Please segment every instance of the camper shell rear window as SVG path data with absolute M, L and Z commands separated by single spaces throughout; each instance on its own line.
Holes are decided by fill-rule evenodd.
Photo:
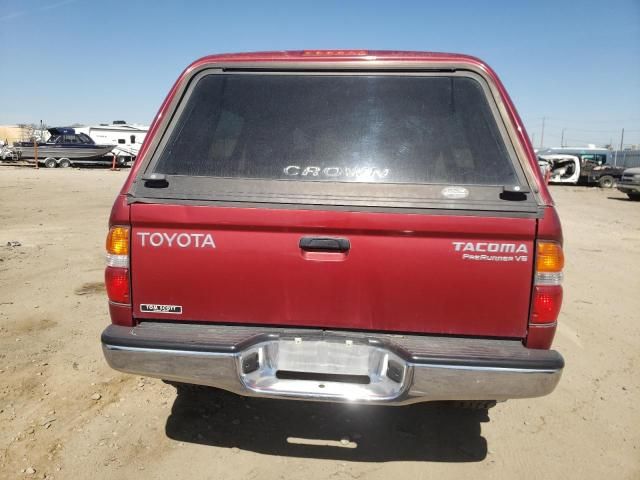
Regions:
M 365 203 L 411 206 L 421 199 L 427 202 L 441 200 L 443 187 L 457 187 L 472 193 L 458 200 L 469 202 L 469 198 L 499 200 L 498 192 L 505 186 L 527 185 L 487 87 L 479 76 L 468 72 L 426 73 L 386 72 L 234 72 L 214 70 L 198 74 L 190 83 L 145 172 L 165 175 L 169 182 L 164 194 L 172 198 L 194 196 L 211 200 L 358 205 Z

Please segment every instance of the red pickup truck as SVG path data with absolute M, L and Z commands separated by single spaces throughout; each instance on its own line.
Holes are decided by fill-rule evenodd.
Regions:
M 210 55 L 191 64 L 175 83 L 154 120 L 137 161 L 114 204 L 108 226 L 106 282 L 112 323 L 102 334 L 102 347 L 109 365 L 118 370 L 184 384 L 209 385 L 247 396 L 400 405 L 433 400 L 490 401 L 546 395 L 557 386 L 563 367 L 563 357 L 550 349 L 562 300 L 563 255 L 560 223 L 525 131 L 513 105 L 495 73 L 483 61 L 464 55 L 418 52 L 312 51 Z

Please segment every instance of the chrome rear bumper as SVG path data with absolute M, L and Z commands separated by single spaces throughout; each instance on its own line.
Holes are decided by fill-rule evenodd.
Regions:
M 116 370 L 181 382 L 213 386 L 243 395 L 290 399 L 399 405 L 433 400 L 500 400 L 541 396 L 550 393 L 558 383 L 564 363 L 558 352 L 527 349 L 518 341 L 362 333 L 354 332 L 144 322 L 136 327 L 109 326 L 102 335 L 103 351 L 109 365 Z

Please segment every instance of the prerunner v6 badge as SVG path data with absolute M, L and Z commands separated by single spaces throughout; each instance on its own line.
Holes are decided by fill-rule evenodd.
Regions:
M 176 314 L 182 314 L 182 305 L 170 305 L 148 304 L 140 304 L 140 311 L 146 313 Z

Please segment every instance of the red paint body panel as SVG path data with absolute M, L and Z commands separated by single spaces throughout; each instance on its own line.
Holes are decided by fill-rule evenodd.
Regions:
M 117 197 L 112 208 L 110 215 L 109 222 L 109 226 L 122 225 L 124 226 L 129 225 L 130 220 L 129 215 L 129 206 L 127 203 L 127 199 L 124 194 L 120 193 Z
M 133 310 L 136 318 L 158 318 L 157 314 L 141 313 L 139 303 L 182 305 L 183 314 L 171 320 L 247 323 L 511 337 L 525 337 L 528 319 L 535 219 L 492 218 L 464 216 L 418 215 L 299 210 L 278 210 L 135 204 L 130 207 L 133 227 L 131 251 Z M 528 260 L 520 262 L 490 262 L 462 260 L 462 252 L 455 251 L 452 241 L 475 242 L 510 242 L 527 245 Z M 154 247 L 147 240 L 143 247 L 140 232 L 212 234 L 217 248 L 181 248 L 176 243 Z M 304 235 L 346 237 L 352 243 L 348 254 L 309 255 L 299 249 L 299 240 Z
M 132 311 L 131 306 L 127 305 L 123 305 L 109 302 L 109 311 L 112 323 L 116 325 L 127 326 L 134 326 L 134 321 L 132 315 Z
M 550 349 L 556 332 L 557 325 L 556 323 L 548 325 L 530 325 L 526 342 L 526 347 L 534 349 Z
M 563 244 L 563 235 L 560 220 L 555 208 L 546 207 L 543 216 L 538 222 L 538 230 L 537 234 L 539 239 L 553 241 Z

